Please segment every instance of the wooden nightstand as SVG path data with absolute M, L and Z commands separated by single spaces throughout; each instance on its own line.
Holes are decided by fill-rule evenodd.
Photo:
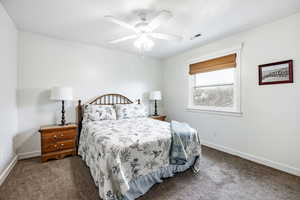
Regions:
M 42 162 L 46 162 L 49 159 L 61 159 L 68 155 L 76 155 L 76 151 L 77 131 L 77 125 L 73 124 L 62 126 L 54 125 L 46 126 L 42 126 L 39 131 L 41 135 L 41 150 L 42 154 L 41 158 Z
M 161 115 L 157 116 L 150 116 L 152 119 L 161 120 L 161 121 L 165 121 L 166 117 L 165 115 Z

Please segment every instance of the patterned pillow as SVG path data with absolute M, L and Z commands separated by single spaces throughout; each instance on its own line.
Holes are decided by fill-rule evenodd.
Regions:
M 117 104 L 116 107 L 117 118 L 119 119 L 123 119 L 136 118 L 147 117 L 148 115 L 148 110 L 146 106 L 138 104 L 127 104 L 123 105 L 121 104 Z
M 92 121 L 111 120 L 116 120 L 116 112 L 113 106 L 111 105 L 96 105 L 86 104 L 88 105 L 84 105 L 84 112 L 83 121 L 85 122 Z

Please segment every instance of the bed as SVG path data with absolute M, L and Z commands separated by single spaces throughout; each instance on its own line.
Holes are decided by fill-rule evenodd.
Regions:
M 144 115 L 138 113 L 134 113 L 136 117 L 129 117 L 131 112 L 136 112 L 135 109 L 122 117 L 122 112 L 117 113 L 119 107 L 124 108 L 136 107 L 133 102 L 126 97 L 118 94 L 105 94 L 83 105 L 79 101 L 78 112 L 80 134 L 78 145 L 78 153 L 89 168 L 94 181 L 99 190 L 100 197 L 104 200 L 133 200 L 144 194 L 155 184 L 161 182 L 163 178 L 171 177 L 176 173 L 184 171 L 199 163 L 201 152 L 201 146 L 199 140 L 189 145 L 191 152 L 191 158 L 183 164 L 178 165 L 174 164 L 170 164 L 170 152 L 172 140 L 170 127 L 170 123 L 152 119 Z M 109 112 L 107 119 L 103 120 L 89 120 L 89 116 L 94 119 L 95 111 L 89 111 L 90 108 L 94 108 L 98 105 L 102 105 L 96 108 L 107 109 Z M 115 119 L 110 110 L 112 106 L 117 110 L 116 113 L 120 118 Z M 137 104 L 140 105 L 139 99 Z

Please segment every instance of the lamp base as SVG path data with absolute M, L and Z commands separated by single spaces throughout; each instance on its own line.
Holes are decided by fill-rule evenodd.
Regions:
M 159 116 L 157 110 L 157 100 L 155 100 L 155 110 L 153 116 Z
M 58 126 L 67 126 L 75 123 L 69 122 L 64 124 L 60 123 L 55 124 Z
M 60 126 L 62 126 L 66 125 L 65 120 L 65 111 L 64 104 L 64 100 L 62 100 L 62 112 L 61 110 L 62 115 L 61 122 Z

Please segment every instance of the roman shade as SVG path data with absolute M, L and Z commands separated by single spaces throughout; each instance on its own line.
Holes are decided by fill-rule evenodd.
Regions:
M 236 66 L 236 54 L 231 54 L 225 56 L 212 59 L 205 61 L 200 62 L 198 63 L 190 64 L 189 74 L 192 75 L 194 74 L 207 72 L 225 69 L 230 68 L 235 68 Z

